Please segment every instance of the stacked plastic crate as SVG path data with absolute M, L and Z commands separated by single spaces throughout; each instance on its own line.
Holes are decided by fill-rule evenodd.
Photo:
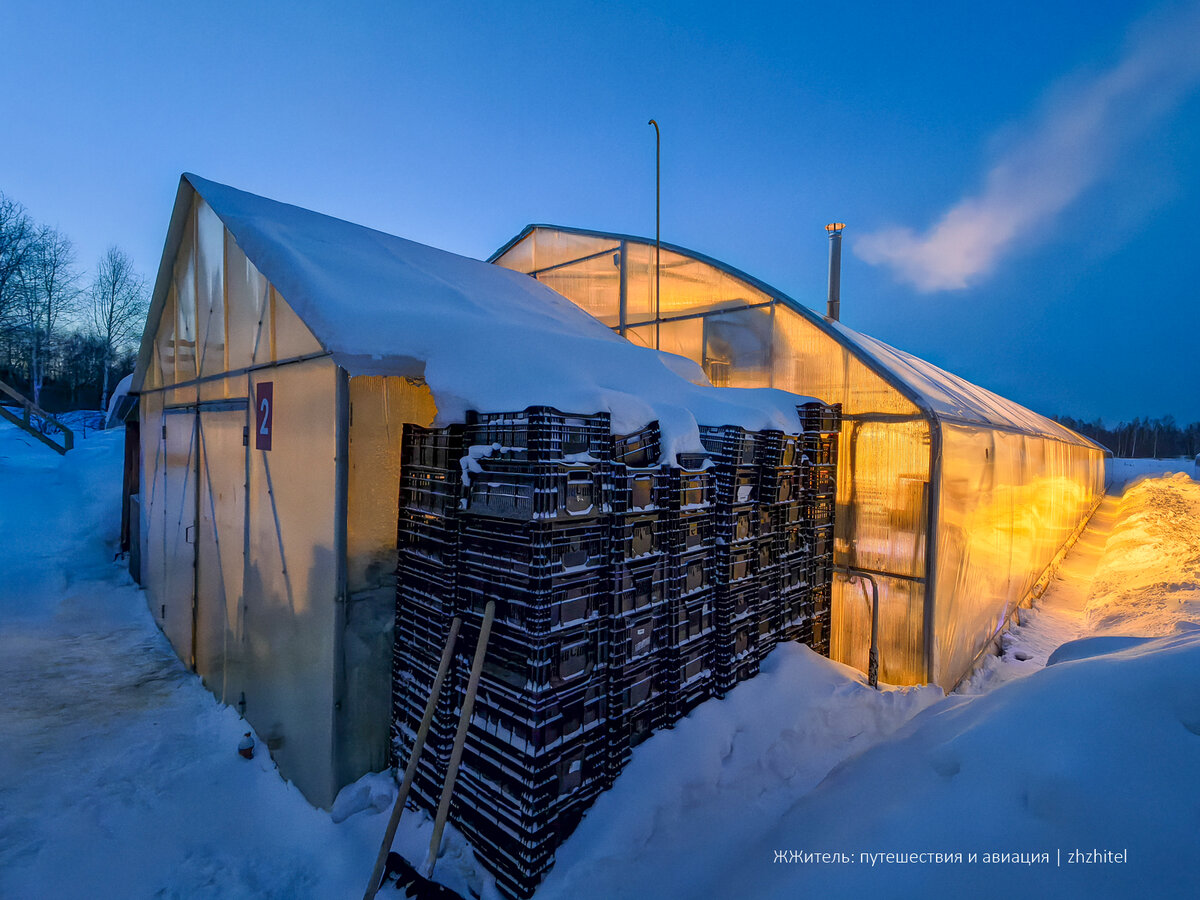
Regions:
M 759 660 L 780 639 L 814 639 L 813 622 L 828 616 L 828 560 L 836 455 L 836 412 L 819 405 L 800 409 L 805 434 L 757 433 L 730 426 L 700 429 L 707 454 L 680 455 L 675 466 L 663 466 L 657 423 L 631 435 L 611 435 L 607 415 L 581 416 L 535 407 L 516 413 L 470 414 L 467 425 L 435 430 L 407 427 L 404 436 L 395 690 L 397 748 L 412 746 L 453 615 L 464 618 L 458 650 L 418 772 L 414 792 L 427 808 L 436 805 L 445 775 L 470 661 L 488 601 L 495 601 L 496 613 L 452 805 L 452 816 L 507 895 L 529 896 L 552 863 L 554 852 L 598 793 L 611 784 L 639 742 L 657 728 L 668 726 L 706 699 L 757 673 Z M 823 568 L 811 558 L 824 551 Z
M 573 828 L 596 794 L 610 783 L 607 668 L 612 576 L 608 519 L 612 505 L 609 460 L 612 448 L 607 415 L 569 416 L 547 408 L 533 408 L 517 413 L 471 415 L 466 431 L 467 458 L 460 523 L 461 544 L 458 601 L 465 647 L 475 647 L 486 603 L 495 601 L 496 613 L 454 797 L 454 817 L 508 892 L 527 897 L 551 863 L 555 848 Z
M 613 500 L 610 527 L 611 573 L 611 612 L 609 623 L 608 691 L 609 773 L 613 779 L 630 757 L 632 748 L 669 720 L 672 710 L 671 697 L 666 679 L 664 652 L 670 641 L 670 610 L 668 586 L 670 566 L 669 470 L 659 464 L 659 436 L 656 422 L 641 431 L 613 438 L 612 484 Z
M 715 690 L 720 693 L 757 674 L 761 653 L 759 644 L 762 609 L 770 603 L 770 583 L 759 577 L 763 561 L 762 553 L 763 543 L 770 535 L 764 531 L 759 501 L 760 477 L 757 455 L 762 435 L 737 426 L 701 426 L 701 440 L 715 464 L 715 520 L 716 542 L 713 556 L 715 593 L 714 638 Z
M 670 575 L 668 588 L 670 634 L 664 654 L 665 680 L 672 704 L 670 720 L 678 719 L 713 694 L 715 682 L 715 562 L 716 538 L 714 497 L 716 488 L 715 470 L 707 456 L 681 456 L 670 470 L 668 503 Z
M 396 626 L 393 662 L 393 737 L 403 746 L 411 746 L 423 716 L 456 607 L 459 564 L 458 506 L 461 489 L 462 425 L 433 430 L 406 425 L 402 447 L 402 467 L 398 529 L 398 584 Z M 444 724 L 452 721 L 455 692 L 449 682 L 441 697 L 434 728 L 428 736 L 424 759 L 412 790 L 428 804 L 435 803 L 441 791 L 439 773 L 444 773 L 449 759 L 453 734 Z
M 804 539 L 809 560 L 808 582 L 812 592 L 812 611 L 807 630 L 803 629 L 790 637 L 802 640 L 824 655 L 829 655 L 834 516 L 835 512 L 838 454 L 838 439 L 841 423 L 841 407 L 813 402 L 799 406 L 798 410 L 803 428 L 801 443 L 804 471 L 801 497 L 803 504 Z

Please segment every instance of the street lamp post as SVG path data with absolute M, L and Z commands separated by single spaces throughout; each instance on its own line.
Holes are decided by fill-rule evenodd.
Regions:
M 660 269 L 661 247 L 660 231 L 661 167 L 661 137 L 658 123 L 652 117 L 647 124 L 654 126 L 656 133 L 656 239 L 655 246 L 656 250 L 655 261 L 655 348 L 660 349 Z

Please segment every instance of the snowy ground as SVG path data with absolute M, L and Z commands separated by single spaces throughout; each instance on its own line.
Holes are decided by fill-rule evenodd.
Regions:
M 1200 870 L 1193 844 L 1200 822 L 1200 632 L 1176 630 L 1200 619 L 1200 485 L 1186 477 L 1155 477 L 1107 500 L 1046 594 L 960 694 L 944 699 L 936 688 L 871 691 L 858 674 L 793 645 L 773 652 L 760 676 L 642 745 L 615 788 L 604 794 L 565 847 L 538 898 L 880 896 L 1192 896 Z M 0 708 L 0 898 L 360 897 L 384 826 L 391 785 L 375 776 L 344 792 L 335 815 L 312 809 L 261 754 L 248 763 L 233 752 L 246 724 L 212 698 L 173 656 L 120 562 L 114 562 L 122 435 L 92 434 L 64 459 L 0 424 L 0 674 L 7 696 Z M 860 862 L 859 853 L 921 853 L 1048 853 L 1048 864 Z M 456 891 L 496 894 L 455 835 L 437 872 Z M 409 858 L 419 858 L 431 830 L 427 817 L 408 813 L 396 844 Z M 1062 643 L 1099 633 L 1160 637 L 1112 654 L 1112 640 L 1072 645 L 1045 663 Z M 1128 852 L 1126 863 L 1067 864 L 1069 849 L 1094 847 Z M 776 863 L 776 851 L 840 852 L 855 862 Z M 1116 460 L 1118 483 L 1174 467 Z

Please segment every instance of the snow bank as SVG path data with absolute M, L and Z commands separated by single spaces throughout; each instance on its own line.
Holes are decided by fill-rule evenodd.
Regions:
M 207 201 L 260 272 L 272 282 L 337 362 L 352 373 L 424 376 L 438 408 L 436 425 L 463 421 L 466 410 L 505 411 L 546 404 L 573 413 L 611 412 L 616 432 L 630 433 L 657 418 L 666 444 L 676 452 L 701 450 L 696 424 L 734 424 L 753 429 L 798 429 L 795 403 L 809 400 L 776 389 L 713 389 L 695 362 L 631 344 L 561 295 L 525 275 L 188 175 L 183 177 Z
M 1088 626 L 1094 633 L 1160 636 L 1172 633 L 1179 622 L 1200 622 L 1200 484 L 1183 473 L 1142 480 L 1127 489 L 1117 508 L 1116 519 L 1105 548 L 1105 555 L 1097 570 L 1086 612 Z
M 777 647 L 764 662 L 761 675 L 738 686 L 722 700 L 705 702 L 671 730 L 657 733 L 639 747 L 612 789 L 601 795 L 578 829 L 558 851 L 556 864 L 537 894 L 537 898 L 623 898 L 695 896 L 748 896 L 742 893 L 709 893 L 705 885 L 744 845 L 818 783 L 837 763 L 882 739 L 922 709 L 943 698 L 938 687 L 872 690 L 859 672 L 821 657 L 797 643 Z
M 895 738 L 850 761 L 749 843 L 723 849 L 724 872 L 705 888 L 709 896 L 792 897 L 803 896 L 972 897 L 1193 897 L 1200 866 L 1194 847 L 1200 811 L 1200 634 L 1189 632 L 1108 655 L 1055 665 L 976 698 L 954 698 L 918 716 Z M 864 862 L 859 853 L 964 853 L 964 863 Z M 774 862 L 776 850 L 843 852 L 854 861 L 846 864 L 790 864 Z M 1073 850 L 1126 852 L 1126 863 L 1074 863 Z M 984 853 L 1046 855 L 1044 863 L 982 862 Z

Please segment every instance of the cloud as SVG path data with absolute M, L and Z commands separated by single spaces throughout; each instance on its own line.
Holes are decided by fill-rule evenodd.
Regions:
M 1020 136 L 987 172 L 980 189 L 951 206 L 936 223 L 920 234 L 909 227 L 892 227 L 859 237 L 853 251 L 868 264 L 890 266 L 898 279 L 926 292 L 961 289 L 989 274 L 1021 234 L 1041 228 L 1118 164 L 1120 153 L 1176 108 L 1200 83 L 1200 3 L 1194 1 L 1169 8 L 1133 27 L 1118 63 L 1100 72 L 1066 78 L 1051 86 L 1036 113 L 1014 130 Z

